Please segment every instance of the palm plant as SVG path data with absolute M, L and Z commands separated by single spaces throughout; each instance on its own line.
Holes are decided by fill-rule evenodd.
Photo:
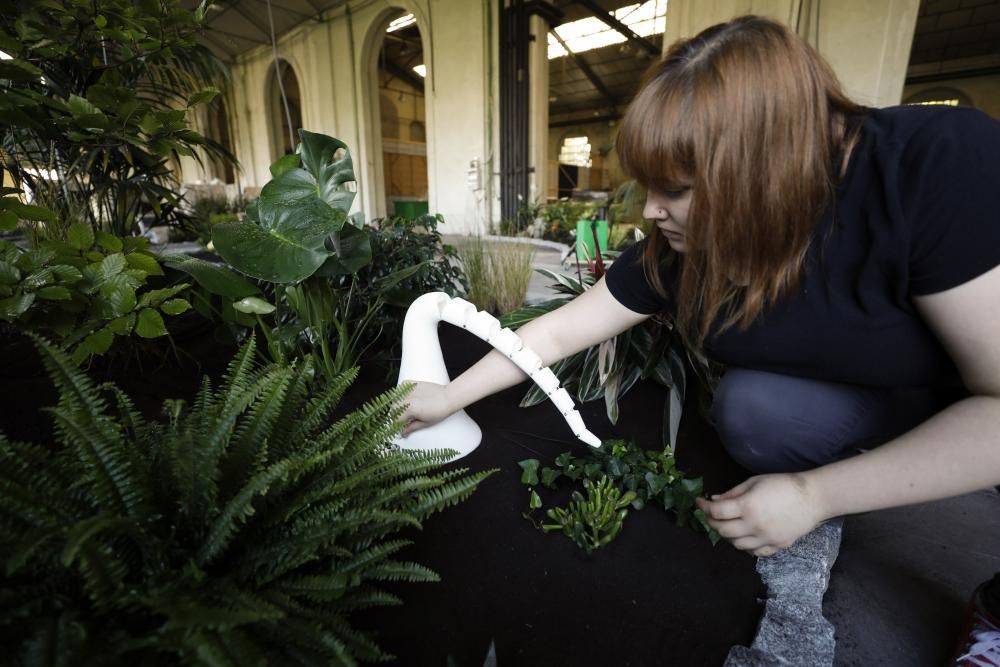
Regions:
M 0 651 L 20 665 L 136 663 L 146 665 L 354 664 L 387 657 L 369 636 L 351 626 L 350 613 L 365 607 L 400 604 L 400 599 L 379 587 L 383 581 L 425 582 L 438 579 L 428 568 L 393 557 L 409 543 L 397 533 L 420 524 L 425 517 L 467 497 L 490 472 L 439 471 L 450 452 L 403 452 L 389 443 L 400 427 L 398 402 L 407 388 L 394 388 L 331 424 L 330 415 L 357 372 L 344 373 L 311 396 L 309 361 L 290 367 L 255 365 L 252 339 L 232 361 L 219 390 L 207 378 L 192 405 L 167 400 L 164 421 L 147 421 L 135 410 L 127 396 L 113 385 L 95 386 L 61 350 L 38 338 L 34 339 L 61 397 L 51 412 L 57 431 L 51 448 L 0 437 L 0 545 L 5 570 L 0 582 Z
M 2 211 L 10 209 L 24 218 L 63 224 L 46 228 L 47 235 L 62 238 L 70 222 L 85 222 L 121 237 L 131 235 L 140 216 L 151 211 L 160 223 L 179 224 L 184 221 L 175 166 L 180 155 L 200 159 L 202 154 L 230 161 L 234 159 L 222 145 L 191 130 L 188 112 L 212 101 L 228 76 L 223 64 L 195 40 L 207 10 L 204 5 L 192 12 L 179 9 L 177 1 L 96 0 L 92 2 L 32 2 L 16 0 L 0 14 L 0 42 L 9 59 L 0 62 L 0 117 L 4 120 L 0 144 L 0 156 L 18 188 L 3 195 L 30 189 L 36 202 L 54 210 L 51 216 L 19 209 L 15 200 L 4 200 Z M 11 228 L 10 220 L 0 221 L 0 228 Z

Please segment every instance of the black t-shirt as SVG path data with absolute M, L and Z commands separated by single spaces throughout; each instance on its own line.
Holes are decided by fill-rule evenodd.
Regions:
M 869 110 L 844 177 L 836 188 L 834 205 L 824 214 L 813 235 L 800 288 L 764 311 L 745 331 L 736 326 L 705 340 L 707 355 L 723 364 L 796 376 L 882 387 L 956 385 L 959 381 L 954 364 L 917 312 L 911 297 L 943 291 L 969 281 L 1000 264 L 1000 123 L 974 109 L 925 106 Z M 607 273 L 607 286 L 618 301 L 635 312 L 654 313 L 667 309 L 667 303 L 646 281 L 639 262 L 642 243 L 624 252 Z M 673 271 L 665 270 L 663 280 L 669 291 L 674 281 Z

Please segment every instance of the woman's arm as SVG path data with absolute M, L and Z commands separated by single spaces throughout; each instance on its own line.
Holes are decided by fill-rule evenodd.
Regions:
M 737 547 L 765 556 L 788 545 L 821 522 L 835 516 L 938 499 L 1000 484 L 1000 266 L 966 283 L 940 293 L 916 298 L 917 307 L 955 362 L 972 396 L 956 403 L 900 437 L 869 452 L 803 473 L 754 477 L 713 500 L 700 502 L 715 527 Z
M 526 346 L 534 350 L 547 365 L 606 340 L 644 321 L 651 316 L 634 312 L 621 304 L 613 297 L 603 278 L 591 288 L 565 305 L 532 321 L 516 331 Z M 401 417 L 409 423 L 404 434 L 434 423 L 484 397 L 524 381 L 526 375 L 505 356 L 494 351 L 445 386 L 428 383 L 418 383 L 408 398 L 408 407 Z

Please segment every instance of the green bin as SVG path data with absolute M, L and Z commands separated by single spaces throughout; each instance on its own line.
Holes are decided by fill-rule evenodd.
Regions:
M 597 240 L 602 254 L 608 249 L 608 240 L 609 226 L 607 220 L 591 220 L 583 219 L 577 221 L 576 232 L 576 258 L 581 261 L 592 260 L 597 256 L 594 245 L 594 234 L 591 225 L 596 225 Z
M 394 204 L 395 216 L 413 220 L 429 213 L 428 201 L 412 200 L 406 201 L 397 200 Z

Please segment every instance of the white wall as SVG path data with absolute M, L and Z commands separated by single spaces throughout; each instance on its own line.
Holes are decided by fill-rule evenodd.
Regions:
M 765 15 L 789 25 L 810 42 L 830 63 L 850 96 L 863 104 L 877 106 L 898 104 L 901 97 L 920 0 L 841 0 L 821 2 L 817 0 L 671 0 L 668 5 L 667 30 L 664 41 L 665 49 L 679 38 L 692 36 L 708 26 L 745 14 Z
M 487 145 L 496 109 L 487 107 L 491 84 L 489 49 L 496 49 L 495 39 L 487 39 L 488 27 L 495 33 L 495 0 L 394 0 L 353 3 L 325 12 L 320 22 L 309 22 L 279 37 L 277 55 L 292 64 L 300 86 L 304 129 L 338 137 L 352 150 L 359 191 L 355 206 L 370 218 L 386 214 L 381 162 L 381 138 L 376 80 L 373 75 L 381 34 L 394 10 L 403 9 L 416 15 L 429 76 L 425 80 L 430 211 L 444 215 L 447 234 L 483 230 L 489 225 L 496 192 L 490 176 L 495 169 L 487 162 L 494 155 Z M 271 147 L 266 89 L 273 58 L 271 49 L 262 47 L 240 56 L 232 69 L 232 89 L 228 98 L 236 155 L 242 165 L 241 186 L 257 189 L 270 179 Z M 481 190 L 473 191 L 468 184 L 468 169 L 474 159 L 482 166 Z M 183 165 L 185 182 L 205 177 L 191 162 Z

